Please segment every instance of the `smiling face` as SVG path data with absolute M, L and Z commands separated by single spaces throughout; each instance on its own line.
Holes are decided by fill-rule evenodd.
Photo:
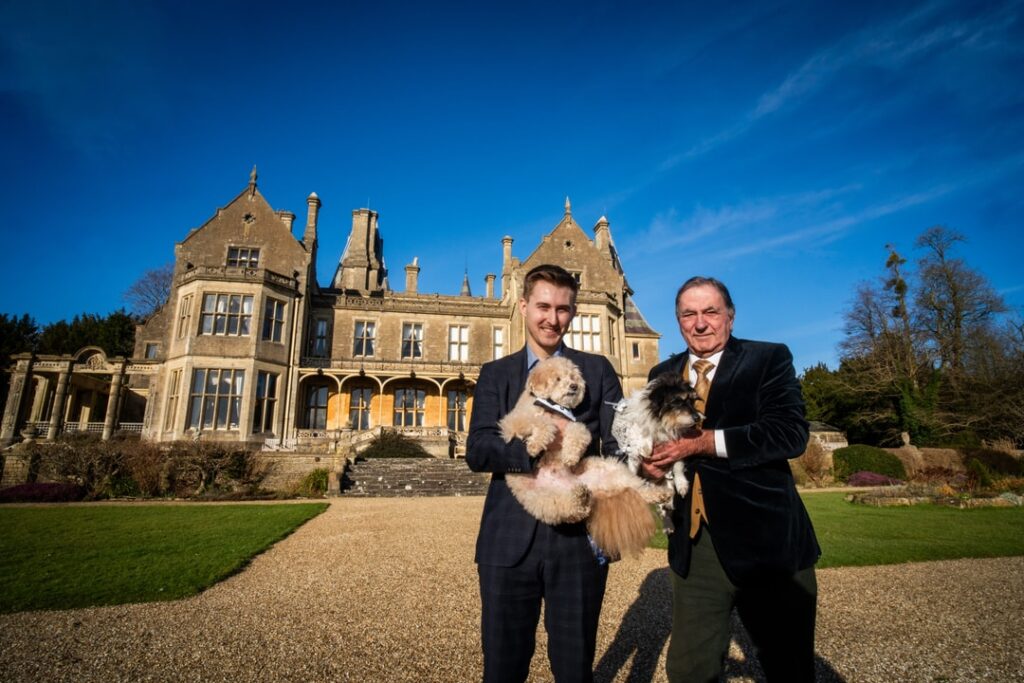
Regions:
M 550 282 L 542 280 L 534 283 L 527 299 L 520 299 L 520 309 L 526 324 L 527 334 L 527 343 L 538 357 L 545 358 L 554 353 L 568 329 L 575 312 L 574 294 L 571 288 L 559 286 Z
M 707 357 L 724 349 L 733 328 L 734 312 L 728 309 L 724 298 L 717 288 L 712 285 L 698 285 L 685 290 L 679 295 L 676 306 L 676 312 L 680 330 L 687 343 L 690 352 L 700 357 Z

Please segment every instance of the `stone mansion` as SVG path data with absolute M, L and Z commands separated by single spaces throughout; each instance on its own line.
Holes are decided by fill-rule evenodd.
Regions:
M 419 259 L 405 266 L 399 283 L 386 267 L 376 211 L 354 209 L 348 243 L 329 282 L 321 285 L 316 272 L 320 201 L 315 193 L 308 196 L 305 220 L 296 233 L 294 212 L 273 209 L 258 188 L 255 168 L 242 192 L 176 245 L 173 281 L 168 302 L 137 329 L 133 358 L 109 358 L 100 348 L 88 347 L 71 356 L 15 355 L 0 437 L 4 446 L 23 439 L 52 439 L 66 431 L 93 431 L 108 439 L 118 431 L 140 432 L 143 439 L 162 441 L 195 438 L 236 441 L 267 450 L 351 453 L 383 428 L 397 429 L 421 441 L 434 456 L 462 455 L 480 365 L 523 347 L 526 332 L 518 306 L 523 274 L 540 262 L 560 263 L 580 280 L 577 312 L 566 340 L 570 346 L 607 355 L 620 377 L 626 393 L 642 386 L 659 355 L 659 338 L 635 305 L 605 218 L 598 219 L 589 236 L 574 219 L 568 199 L 563 217 L 524 260 L 513 256 L 513 238 L 501 237 L 500 271 L 486 275 L 483 296 L 473 296 L 466 275 L 459 296 L 419 292 Z

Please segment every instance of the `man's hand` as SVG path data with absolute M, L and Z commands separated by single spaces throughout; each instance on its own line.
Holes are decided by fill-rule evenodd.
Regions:
M 674 441 L 665 442 L 656 446 L 653 450 L 650 458 L 641 461 L 641 468 L 648 477 L 654 479 L 661 479 L 670 471 L 674 463 L 680 460 L 697 455 L 712 455 L 716 453 L 713 431 L 700 431 L 688 434 Z

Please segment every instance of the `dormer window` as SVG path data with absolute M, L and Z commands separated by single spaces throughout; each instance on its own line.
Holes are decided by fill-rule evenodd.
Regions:
M 260 252 L 259 248 L 245 247 L 235 247 L 233 246 L 228 248 L 228 253 L 226 263 L 227 267 L 257 268 L 259 264 L 259 260 Z

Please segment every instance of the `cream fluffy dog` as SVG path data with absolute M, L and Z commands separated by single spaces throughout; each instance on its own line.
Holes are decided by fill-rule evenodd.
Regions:
M 638 554 L 645 546 L 656 529 L 648 503 L 664 503 L 671 495 L 671 489 L 651 484 L 637 476 L 618 460 L 596 456 L 582 458 L 591 440 L 591 433 L 582 423 L 571 421 L 564 431 L 560 445 L 552 446 L 558 431 L 552 416 L 559 412 L 572 421 L 571 409 L 577 407 L 583 399 L 586 387 L 578 367 L 566 358 L 552 357 L 538 363 L 528 377 L 526 387 L 515 408 L 498 423 L 506 443 L 515 438 L 523 440 L 530 456 L 541 456 L 531 474 L 506 474 L 506 481 L 513 495 L 531 515 L 550 525 L 586 520 L 588 531 L 598 546 L 612 558 Z

